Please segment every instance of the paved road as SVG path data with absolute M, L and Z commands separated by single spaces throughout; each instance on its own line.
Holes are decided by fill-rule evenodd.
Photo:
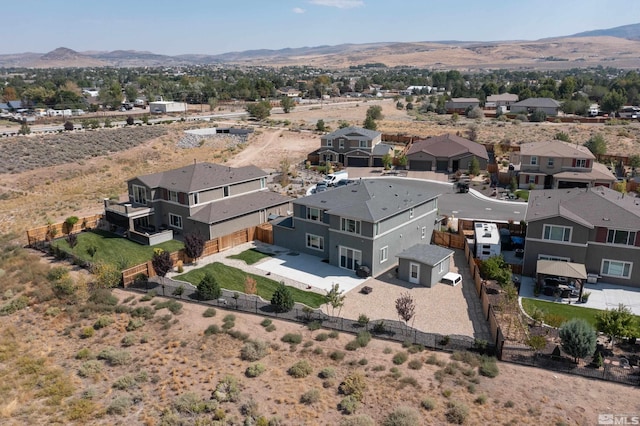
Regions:
M 465 194 L 459 194 L 454 192 L 453 186 L 449 185 L 438 201 L 440 214 L 444 214 L 449 216 L 453 215 L 458 218 L 479 220 L 502 221 L 506 222 L 512 219 L 516 224 L 525 218 L 527 207 L 527 203 L 491 199 L 483 196 L 475 191 L 471 190 Z M 434 184 L 441 188 L 445 185 Z

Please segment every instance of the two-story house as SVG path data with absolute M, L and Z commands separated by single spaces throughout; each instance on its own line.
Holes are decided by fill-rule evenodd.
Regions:
M 533 275 L 536 271 L 537 260 L 567 261 L 575 263 L 584 264 L 588 273 L 599 275 L 604 282 L 629 286 L 640 286 L 640 199 L 603 187 L 531 191 L 526 216 L 527 226 L 523 271 L 524 275 Z
M 337 162 L 350 167 L 383 167 L 382 158 L 387 154 L 393 154 L 393 148 L 386 144 L 381 143 L 382 134 L 379 132 L 357 127 L 346 127 L 325 135 L 321 137 L 321 146 L 318 151 L 319 157 L 321 162 Z
M 207 239 L 212 239 L 267 222 L 270 216 L 288 215 L 291 209 L 291 198 L 271 191 L 267 187 L 267 173 L 254 166 L 235 168 L 206 162 L 198 163 L 167 171 L 135 177 L 127 182 L 129 197 L 129 203 L 115 203 L 105 200 L 105 218 L 112 226 L 125 231 L 130 239 L 147 244 L 156 244 L 159 239 L 164 240 L 173 238 L 173 234 L 183 234 L 198 232 Z
M 327 259 L 330 264 L 346 269 L 357 271 L 360 266 L 366 266 L 374 276 L 396 265 L 398 254 L 417 244 L 429 244 L 436 221 L 438 193 L 426 190 L 420 181 L 395 178 L 362 179 L 353 184 L 297 199 L 293 202 L 293 216 L 273 222 L 273 244 Z
M 582 187 L 603 186 L 611 187 L 616 179 L 612 172 L 605 165 L 595 162 L 596 158 L 587 147 L 556 140 L 528 143 L 520 145 L 520 151 L 511 153 L 510 160 L 515 166 L 515 170 L 518 171 L 518 187 L 522 189 L 548 189 Z
M 489 158 L 485 146 L 476 142 L 451 134 L 447 134 L 414 141 L 406 154 L 408 161 L 409 170 L 452 172 L 460 170 L 469 170 L 473 158 L 477 159 L 480 170 L 486 170 Z

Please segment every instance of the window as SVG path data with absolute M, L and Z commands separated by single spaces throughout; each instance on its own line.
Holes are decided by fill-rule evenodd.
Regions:
M 541 254 L 538 255 L 538 260 L 542 260 L 559 261 L 570 262 L 571 260 L 570 258 L 557 256 Z
M 328 147 L 332 147 L 333 146 L 333 142 L 330 138 L 329 140 L 328 138 L 326 146 Z
M 344 149 L 345 144 L 343 139 L 342 138 L 339 142 L 339 147 L 340 149 Z
M 528 184 L 536 184 L 536 176 L 534 175 L 528 175 Z
M 340 246 L 339 249 L 340 267 L 351 270 L 357 270 L 361 263 L 362 254 L 361 251 L 342 246 Z
M 438 265 L 438 273 L 442 273 L 444 270 L 444 262 L 440 262 Z
M 587 166 L 587 160 L 585 159 L 576 159 L 575 167 L 582 168 L 586 168 Z
M 364 140 L 364 141 L 362 140 L 360 141 L 359 142 L 359 147 L 362 148 L 367 148 L 369 146 L 368 141 Z
M 173 227 L 180 229 L 182 229 L 182 218 L 181 216 L 170 213 L 169 212 L 170 225 Z
M 353 219 L 341 218 L 341 231 L 358 234 L 360 234 L 360 228 L 361 224 L 360 221 L 354 220 Z
M 421 229 L 421 239 L 425 239 L 426 237 L 426 228 L 424 225 Z
M 261 178 L 260 182 L 261 188 L 262 189 L 266 188 L 266 178 L 262 177 L 264 178 Z
M 309 248 L 323 251 L 324 249 L 324 239 L 323 237 L 311 234 L 306 234 L 306 246 Z
M 607 236 L 607 243 L 615 244 L 628 245 L 634 246 L 636 238 L 636 232 L 620 230 L 610 229 Z
M 315 221 L 321 221 L 321 213 L 320 209 L 316 208 L 308 207 L 307 210 L 307 219 Z
M 388 246 L 386 246 L 380 249 L 380 263 L 382 263 L 388 260 Z
M 619 261 L 604 259 L 603 258 L 601 271 L 601 275 L 606 276 L 614 277 L 623 278 L 629 279 L 631 275 L 632 263 L 628 262 Z
M 571 240 L 571 228 L 562 226 L 552 225 L 544 225 L 543 234 L 543 239 L 547 240 L 558 241 L 563 241 L 567 242 Z
M 225 186 L 223 189 L 223 195 L 224 197 L 228 197 L 230 194 L 230 188 L 229 186 Z
M 198 204 L 199 202 L 199 193 L 194 193 L 193 196 L 194 204 Z
M 414 216 L 414 208 L 410 208 L 409 214 L 410 218 L 413 218 Z
M 147 202 L 147 195 L 146 188 L 142 186 L 136 185 L 132 185 L 133 197 L 133 201 L 138 204 L 146 204 Z
M 530 159 L 530 165 L 537 165 L 538 163 L 538 157 L 536 156 L 531 156 Z
M 175 191 L 169 191 L 169 200 L 173 202 L 178 202 L 178 193 Z
M 375 223 L 374 226 L 374 235 L 379 235 L 379 227 L 380 229 L 379 223 Z
M 547 162 L 548 167 L 553 167 L 554 165 L 554 158 L 548 158 L 548 164 Z

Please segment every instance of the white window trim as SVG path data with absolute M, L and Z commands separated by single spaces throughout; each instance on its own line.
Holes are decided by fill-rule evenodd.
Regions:
M 412 218 L 414 217 L 414 208 L 412 208 L 414 207 L 410 208 L 409 213 L 409 217 Z
M 546 224 L 544 224 L 543 229 L 542 235 L 542 239 L 545 241 L 549 241 L 564 242 L 564 243 L 572 241 L 572 237 L 573 227 L 560 225 Z M 569 233 L 568 240 L 565 241 L 564 239 L 560 240 L 553 239 L 549 238 L 545 238 L 546 231 L 547 227 L 556 227 L 560 228 L 569 229 Z M 549 235 L 551 235 L 551 231 L 550 229 Z M 564 231 L 563 234 L 564 236 Z
M 589 160 L 583 159 L 576 159 L 576 163 L 575 167 L 578 168 L 586 168 L 587 166 L 587 161 Z
M 305 235 L 305 243 L 307 248 L 314 250 L 320 251 L 324 252 L 324 237 L 313 234 L 307 233 Z M 310 239 L 313 238 L 317 238 L 319 243 L 320 248 L 312 245 Z
M 147 188 L 144 186 L 140 185 L 132 184 L 133 201 L 137 204 L 147 204 Z M 139 191 L 142 191 L 144 195 L 143 199 L 139 200 L 138 199 Z
M 538 165 L 538 157 L 536 156 L 531 156 L 530 159 L 530 165 Z
M 543 254 L 539 254 L 538 256 L 538 260 L 544 260 L 559 261 L 570 262 L 571 258 L 559 256 L 549 255 Z
M 368 148 L 369 146 L 369 142 L 365 140 L 366 141 L 360 140 L 359 143 L 359 148 Z
M 179 199 L 178 192 L 176 191 L 169 190 L 169 194 L 168 195 L 169 201 L 177 203 L 179 202 Z
M 443 261 L 438 264 L 438 273 L 440 273 L 441 274 L 444 270 L 444 261 Z
M 193 195 L 194 204 L 196 205 L 199 204 L 199 194 L 198 192 L 194 192 Z
M 637 235 L 636 231 L 630 231 L 619 229 L 608 229 L 607 234 L 607 244 L 611 244 L 619 246 L 635 246 L 635 242 L 637 237 Z M 625 232 L 628 234 L 627 237 L 627 242 L 625 243 L 618 243 L 614 242 L 615 240 L 615 233 L 617 233 L 618 232 Z M 609 239 L 609 233 L 610 233 L 613 232 L 613 237 L 611 241 Z M 633 237 L 631 240 L 630 238 L 633 233 Z
M 333 140 L 329 139 L 328 138 L 326 146 L 329 147 L 333 147 Z
M 380 263 L 383 263 L 387 261 L 388 259 L 388 246 L 387 246 L 380 248 Z
M 171 213 L 169 213 L 169 222 L 170 226 L 174 228 L 183 229 L 183 225 L 182 216 Z M 174 222 L 173 218 L 177 218 L 177 220 L 179 223 L 179 225 L 174 224 Z
M 230 195 L 230 186 L 228 185 L 223 187 L 223 197 L 229 197 Z
M 348 270 L 356 270 L 356 268 L 352 269 L 347 268 L 346 266 L 341 266 L 341 261 L 343 250 L 346 254 L 347 251 L 352 251 L 353 253 L 353 257 L 354 263 L 357 263 L 360 267 L 362 260 L 362 251 L 346 246 L 339 246 L 338 253 L 339 257 L 338 264 L 340 268 Z
M 341 223 L 340 230 L 347 233 L 352 234 L 360 235 L 361 233 L 361 221 L 342 217 L 341 219 Z M 348 230 L 346 225 L 348 221 L 353 221 L 355 230 L 353 232 Z
M 554 159 L 555 158 L 552 157 L 548 158 L 547 165 L 549 167 L 553 167 L 554 165 Z
M 318 208 L 312 207 L 307 207 L 306 210 L 307 214 L 306 217 L 307 219 L 312 221 L 321 222 L 322 220 L 322 210 Z M 318 212 L 317 219 L 312 218 L 311 215 L 311 210 L 317 210 Z
M 421 239 L 425 239 L 426 237 L 426 226 L 423 226 L 421 229 Z
M 342 138 L 339 142 L 339 147 L 340 149 L 344 149 L 345 145 L 345 142 Z
M 528 175 L 528 179 L 527 183 L 530 184 L 535 184 L 535 182 L 536 176 L 534 175 Z
M 611 259 L 602 259 L 600 271 L 600 275 L 606 277 L 610 277 L 624 279 L 630 279 L 632 275 L 633 266 L 633 262 L 624 261 Z M 629 265 L 629 272 L 628 276 L 618 275 L 614 275 L 608 274 L 604 272 L 604 266 L 605 262 L 614 263 L 618 263 L 622 264 L 623 271 L 624 273 L 624 265 L 627 264 Z

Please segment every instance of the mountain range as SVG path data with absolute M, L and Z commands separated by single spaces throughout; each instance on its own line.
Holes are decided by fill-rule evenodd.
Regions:
M 0 67 L 22 67 L 45 68 L 74 67 L 142 67 L 229 64 L 252 66 L 274 66 L 309 65 L 324 68 L 337 68 L 374 63 L 382 63 L 388 66 L 412 66 L 435 69 L 458 69 L 477 70 L 491 68 L 530 69 L 564 69 L 577 67 L 608 66 L 619 68 L 640 68 L 640 23 L 613 28 L 589 31 L 562 37 L 548 38 L 535 41 L 507 41 L 485 42 L 461 41 L 411 42 L 394 42 L 289 48 L 274 50 L 265 49 L 209 55 L 203 54 L 189 54 L 172 56 L 143 51 L 127 50 L 78 52 L 63 46 L 47 53 L 24 53 L 0 55 Z

